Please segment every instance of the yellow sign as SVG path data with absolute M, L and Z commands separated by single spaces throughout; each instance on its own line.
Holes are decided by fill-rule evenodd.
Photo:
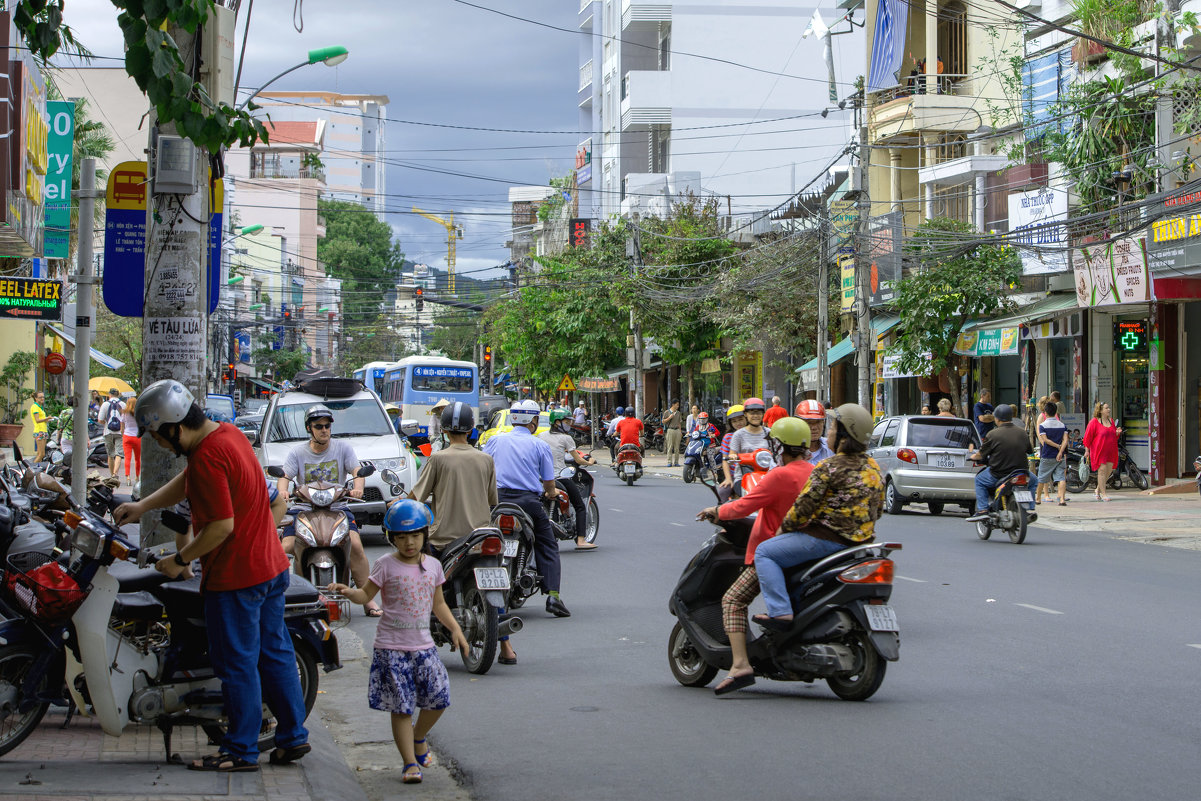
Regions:
M 568 374 L 565 374 L 562 379 L 557 388 L 558 391 L 563 392 L 572 392 L 576 391 L 576 386 Z
M 763 359 L 761 351 L 748 351 L 737 354 L 735 362 L 735 374 L 734 378 L 737 397 L 740 402 L 750 397 L 756 397 L 762 392 L 763 382 Z
M 841 277 L 841 313 L 850 313 L 854 310 L 855 298 L 855 257 L 851 255 L 843 255 L 838 258 Z
M 127 161 L 117 165 L 110 174 L 106 191 L 106 206 L 110 209 L 145 211 L 148 191 L 148 171 L 146 162 Z

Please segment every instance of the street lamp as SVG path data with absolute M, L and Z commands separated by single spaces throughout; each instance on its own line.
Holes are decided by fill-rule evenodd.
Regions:
M 237 110 L 242 110 L 256 96 L 271 84 L 288 74 L 300 68 L 314 64 L 321 63 L 331 67 L 340 64 L 348 58 L 349 52 L 345 47 L 337 46 L 330 46 L 309 51 L 306 61 L 300 63 L 282 72 L 269 80 L 253 92 L 237 106 Z

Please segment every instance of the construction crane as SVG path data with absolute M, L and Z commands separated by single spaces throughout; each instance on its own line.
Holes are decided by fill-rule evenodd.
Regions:
M 449 221 L 413 206 L 412 212 L 417 214 L 443 226 L 447 232 L 447 292 L 453 295 L 456 291 L 455 282 L 456 239 L 461 239 L 463 235 L 463 228 L 455 224 L 453 211 L 449 216 Z

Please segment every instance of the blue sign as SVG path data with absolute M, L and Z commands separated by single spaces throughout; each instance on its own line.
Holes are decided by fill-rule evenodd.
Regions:
M 235 352 L 239 361 L 248 364 L 251 362 L 251 337 L 249 332 L 245 331 L 239 331 L 235 333 Z
M 446 367 L 413 367 L 413 375 L 420 377 L 463 377 L 470 378 L 474 376 L 474 371 L 470 368 Z

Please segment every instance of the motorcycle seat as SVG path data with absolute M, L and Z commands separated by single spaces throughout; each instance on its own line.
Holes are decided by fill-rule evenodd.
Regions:
M 285 591 L 285 605 L 315 603 L 320 600 L 320 592 L 315 586 L 303 577 L 289 572 L 290 582 Z
M 164 605 L 148 592 L 144 591 L 137 592 L 122 592 L 117 595 L 113 606 L 112 617 L 125 621 L 154 621 L 162 618 L 164 611 Z
M 155 588 L 168 581 L 167 576 L 152 568 L 140 568 L 135 564 L 124 561 L 116 561 L 109 568 L 109 574 L 118 580 L 120 593 L 134 593 Z

